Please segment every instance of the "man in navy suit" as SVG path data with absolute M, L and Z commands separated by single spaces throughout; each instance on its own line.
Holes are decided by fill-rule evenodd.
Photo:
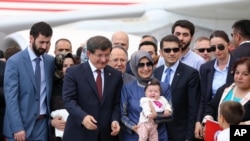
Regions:
M 238 58 L 245 57 L 250 57 L 250 20 L 239 20 L 234 23 L 232 27 L 232 34 L 231 32 L 232 39 L 232 43 L 236 48 L 232 51 L 232 55 Z
M 167 123 L 167 130 L 169 138 L 169 141 L 190 141 L 194 140 L 194 128 L 196 117 L 199 100 L 200 96 L 198 92 L 199 88 L 199 74 L 197 70 L 191 67 L 186 65 L 179 60 L 181 53 L 181 48 L 179 39 L 174 35 L 168 35 L 163 37 L 160 43 L 160 55 L 164 58 L 165 64 L 155 69 L 154 74 L 155 78 L 163 82 L 167 83 L 171 85 L 172 98 L 173 112 L 173 120 Z M 170 70 L 170 74 L 169 71 L 166 70 Z M 165 81 L 168 80 L 168 82 Z
M 6 104 L 6 108 L 4 120 L 4 135 L 8 141 L 18 141 L 31 140 L 48 141 L 48 128 L 49 126 L 48 121 L 50 112 L 49 105 L 51 95 L 53 74 L 54 68 L 54 59 L 52 56 L 45 54 L 46 50 L 50 47 L 50 43 L 52 35 L 52 29 L 50 25 L 44 22 L 39 22 L 34 24 L 31 28 L 30 33 L 30 44 L 27 48 L 22 51 L 17 53 L 7 60 L 5 71 L 4 88 L 4 93 Z M 35 79 L 35 74 L 36 70 L 40 72 L 39 79 Z M 37 64 L 35 60 L 39 60 Z
M 121 72 L 107 65 L 109 60 L 112 47 L 111 41 L 105 37 L 101 36 L 94 36 L 87 41 L 87 54 L 89 58 L 87 62 L 68 68 L 65 75 L 64 79 L 63 88 L 63 98 L 65 107 L 69 113 L 69 114 L 64 132 L 63 139 L 65 141 L 117 141 L 120 128 L 119 122 L 120 120 L 120 99 L 121 87 L 123 83 L 122 76 Z M 101 86 L 100 88 L 97 82 L 101 79 Z

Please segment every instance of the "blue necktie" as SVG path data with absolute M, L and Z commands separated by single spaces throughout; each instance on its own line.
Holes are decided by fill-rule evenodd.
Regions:
M 38 94 L 39 98 L 40 97 L 40 93 L 41 81 L 41 75 L 40 60 L 41 60 L 38 56 L 35 60 L 36 64 L 35 71 L 35 76 L 36 84 L 39 96 Z
M 165 72 L 166 74 L 166 76 L 164 82 L 169 84 L 170 86 L 170 80 L 171 68 L 167 68 Z

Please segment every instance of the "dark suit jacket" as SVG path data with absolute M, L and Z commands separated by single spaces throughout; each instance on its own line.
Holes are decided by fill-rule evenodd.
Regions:
M 199 100 L 200 96 L 198 91 L 199 87 L 200 80 L 199 79 L 199 74 L 197 70 L 182 63 L 180 61 L 179 64 L 173 78 L 171 86 L 172 95 L 173 113 L 173 121 L 167 123 L 167 130 L 169 137 L 169 141 L 175 141 L 194 140 L 194 128 Z M 162 75 L 164 68 L 164 66 L 159 66 L 161 67 L 156 68 L 154 72 L 154 76 L 159 80 L 161 80 Z
M 204 118 L 206 104 L 210 101 L 211 101 L 212 97 L 212 87 L 214 72 L 215 72 L 214 65 L 216 60 L 214 59 L 202 65 L 201 66 L 200 70 L 201 82 L 200 81 L 201 89 L 201 98 L 198 113 L 197 117 L 197 121 L 198 121 L 202 122 L 203 116 Z M 226 83 L 230 83 L 229 84 L 233 83 L 234 79 L 232 67 L 234 62 L 237 60 L 232 54 L 229 63 L 229 67 L 228 69 Z
M 5 62 L 1 61 L 0 62 L 0 140 L 3 140 L 3 122 L 5 107 L 5 102 L 4 97 L 3 86 L 4 74 L 5 66 Z
M 246 57 L 250 57 L 250 42 L 245 43 L 241 44 L 241 45 L 232 51 L 232 55 L 236 57 L 237 58 Z
M 99 100 L 97 88 L 93 74 L 88 61 L 85 63 L 68 68 L 64 78 L 63 89 L 63 98 L 65 106 L 69 114 L 64 132 L 63 141 L 98 141 L 98 135 L 101 141 L 115 141 L 119 138 L 110 135 L 111 131 L 111 121 L 120 121 L 120 108 L 119 106 L 120 102 L 120 98 L 121 88 L 123 83 L 122 76 L 121 72 L 118 71 L 107 65 L 104 69 L 104 85 L 102 101 Z M 97 121 L 98 130 L 89 130 L 85 128 L 82 124 L 83 118 L 88 115 L 92 115 Z

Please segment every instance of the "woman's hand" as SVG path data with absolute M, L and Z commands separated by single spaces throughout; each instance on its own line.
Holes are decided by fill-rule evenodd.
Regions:
M 149 101 L 149 105 L 151 110 L 151 114 L 152 112 L 151 117 L 153 119 L 155 119 L 157 115 L 157 112 L 155 110 L 151 101 Z
M 59 130 L 64 131 L 65 125 L 66 125 L 66 121 L 63 120 L 61 116 L 57 116 L 51 120 L 51 125 L 55 128 Z
M 171 111 L 169 110 L 165 110 L 163 114 L 164 117 L 167 117 L 171 115 Z

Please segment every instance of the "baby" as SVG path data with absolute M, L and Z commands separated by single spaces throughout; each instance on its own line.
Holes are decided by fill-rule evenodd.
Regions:
M 171 105 L 169 103 L 166 99 L 165 97 L 161 96 L 161 91 L 160 82 L 156 79 L 152 79 L 146 86 L 144 90 L 145 94 L 146 97 L 142 97 L 140 100 L 140 105 L 142 108 L 142 110 L 140 114 L 139 122 L 137 132 L 139 136 L 139 141 L 148 141 L 146 140 L 153 141 L 158 141 L 158 136 L 157 125 L 154 121 L 153 118 L 155 117 L 154 114 L 156 112 L 162 112 L 163 114 L 163 116 L 170 116 L 172 111 Z M 155 110 L 151 110 L 152 107 Z

